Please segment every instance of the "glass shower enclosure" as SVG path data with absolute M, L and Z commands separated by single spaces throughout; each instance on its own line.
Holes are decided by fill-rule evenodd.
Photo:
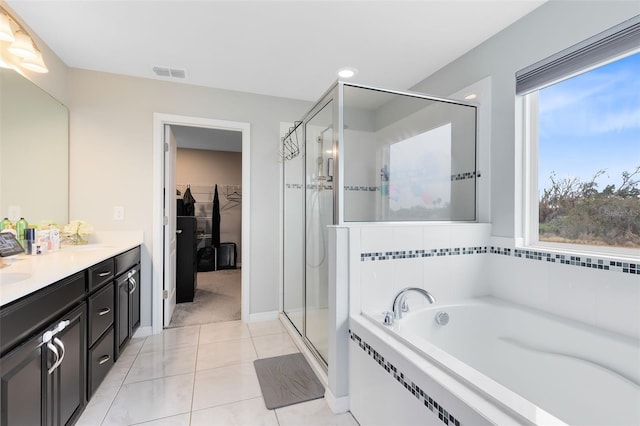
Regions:
M 478 173 L 476 169 L 476 106 L 464 102 L 439 98 L 413 92 L 402 92 L 337 81 L 301 120 L 296 122 L 282 138 L 281 155 L 283 162 L 283 311 L 306 345 L 326 369 L 329 363 L 328 339 L 330 331 L 328 315 L 329 300 L 328 227 L 356 222 L 451 221 L 475 221 L 477 208 L 476 190 Z

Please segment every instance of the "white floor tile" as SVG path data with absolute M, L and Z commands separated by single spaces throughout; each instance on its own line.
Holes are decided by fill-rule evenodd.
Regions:
M 284 426 L 293 425 L 358 425 L 350 414 L 334 415 L 323 399 L 274 410 L 266 410 L 252 360 L 298 352 L 297 348 L 278 320 L 247 324 L 237 321 L 163 330 L 162 334 L 132 340 L 92 398 L 76 425 L 82 426 L 143 424 L 147 426 L 250 425 Z
M 139 354 L 129 371 L 124 383 L 130 383 L 139 382 L 147 380 L 194 372 L 195 368 L 197 351 L 197 346 L 188 346 L 184 347 L 173 348 L 162 351 L 143 353 Z
M 266 358 L 300 352 L 291 338 L 287 333 L 280 333 L 282 334 L 277 334 L 254 337 L 253 341 L 258 358 Z
M 296 426 L 311 425 L 316 426 L 325 425 L 348 426 L 358 426 L 358 424 L 350 413 L 345 413 L 336 415 L 330 409 L 324 399 L 315 400 L 280 408 L 275 410 L 280 426 Z
M 200 371 L 196 373 L 194 389 L 192 410 L 198 410 L 244 400 L 261 396 L 261 391 L 255 371 L 253 363 L 248 363 L 231 366 Z
M 274 410 L 267 410 L 262 397 L 260 397 L 207 409 L 192 412 L 191 421 L 191 426 L 278 426 L 278 422 Z
M 229 321 L 231 322 L 226 322 L 207 324 L 201 325 L 199 344 L 228 340 L 231 340 L 244 338 L 248 338 L 252 337 L 246 324 L 241 321 Z
M 99 388 L 114 387 L 119 387 L 123 384 L 126 377 L 131 367 L 136 358 L 136 355 L 131 355 L 123 356 L 121 355 L 116 362 L 112 368 L 104 379 Z
M 243 363 L 250 362 L 257 358 L 253 343 L 251 339 L 238 339 L 204 344 L 200 344 L 198 350 L 198 355 L 196 371 Z
M 252 323 L 248 323 L 249 329 L 253 337 L 266 335 L 284 333 L 285 331 L 280 321 L 278 320 L 273 320 L 271 321 L 258 322 Z
M 78 426 L 93 426 L 100 425 L 112 404 L 120 388 L 119 386 L 115 387 L 106 387 L 101 384 L 92 397 L 84 411 L 76 424 Z
M 192 397 L 194 378 L 194 373 L 175 376 L 123 385 L 116 397 L 102 425 L 128 425 L 162 418 L 187 413 L 191 410 Z
M 134 356 L 138 354 L 146 340 L 146 336 L 142 338 L 134 338 L 129 341 L 124 349 L 122 353 L 120 353 L 120 357 L 130 356 Z
M 191 326 L 189 327 L 175 328 L 163 330 L 161 334 L 154 335 L 147 337 L 139 353 L 144 353 L 185 346 L 193 346 L 198 345 L 200 326 Z
M 185 413 L 179 415 L 167 417 L 155 420 L 148 422 L 138 423 L 135 425 L 146 426 L 190 426 L 190 413 Z

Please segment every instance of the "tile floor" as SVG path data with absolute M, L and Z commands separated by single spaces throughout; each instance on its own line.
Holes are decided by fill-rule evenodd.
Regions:
M 247 324 L 237 321 L 167 329 L 160 334 L 132 340 L 92 398 L 78 422 L 77 426 L 114 425 L 183 425 L 187 426 L 232 425 L 337 425 L 354 426 L 358 424 L 349 413 L 334 415 L 323 398 L 274 410 L 266 410 L 253 364 L 255 359 L 298 352 L 279 320 Z

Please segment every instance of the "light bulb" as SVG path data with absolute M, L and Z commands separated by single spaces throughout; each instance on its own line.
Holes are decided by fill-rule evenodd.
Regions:
M 34 48 L 33 43 L 30 37 L 22 30 L 18 30 L 15 34 L 15 41 L 9 46 L 8 51 L 13 54 L 21 58 L 28 59 L 37 59 L 37 54 Z

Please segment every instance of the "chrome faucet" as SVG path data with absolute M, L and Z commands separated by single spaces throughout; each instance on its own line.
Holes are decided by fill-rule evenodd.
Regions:
M 393 318 L 397 319 L 401 319 L 403 315 L 403 312 L 408 312 L 409 309 L 406 300 L 407 294 L 412 291 L 422 294 L 432 305 L 436 301 L 435 297 L 428 291 L 418 287 L 406 287 L 398 292 L 395 297 L 393 301 L 392 309 L 393 313 Z

